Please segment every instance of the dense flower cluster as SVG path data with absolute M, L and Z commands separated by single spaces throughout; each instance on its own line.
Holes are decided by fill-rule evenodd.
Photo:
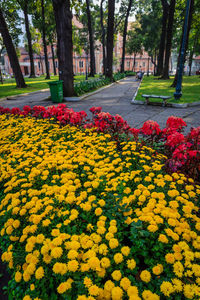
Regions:
M 52 124 L 49 120 L 20 116 L 9 116 L 5 114 L 0 117 L 1 126 L 0 131 L 0 244 L 3 251 L 1 259 L 8 263 L 12 277 L 10 287 L 15 294 L 13 299 L 20 300 L 59 299 L 98 300 L 142 299 L 147 300 L 168 299 L 200 299 L 200 219 L 199 215 L 200 187 L 180 173 L 167 174 L 162 168 L 166 158 L 150 148 L 132 140 L 121 142 L 121 152 L 117 147 L 115 141 L 111 141 L 110 135 L 98 132 L 94 129 L 83 129 L 68 125 L 60 128 L 59 124 Z
M 72 109 L 67 108 L 65 104 L 59 104 L 57 107 L 53 106 L 47 108 L 40 106 L 35 106 L 32 108 L 28 106 L 24 106 L 23 110 L 16 108 L 11 109 L 0 107 L 0 115 L 3 114 L 21 115 L 26 116 L 30 115 L 37 118 L 49 119 L 54 122 L 59 122 L 61 126 L 70 125 L 79 126 L 83 128 L 94 128 L 99 132 L 110 134 L 112 139 L 119 143 L 121 140 L 121 136 L 124 135 L 128 138 L 133 137 L 136 142 L 140 136 L 145 144 L 152 146 L 167 155 L 168 159 L 166 162 L 166 166 L 171 173 L 180 171 L 188 175 L 196 180 L 200 181 L 200 127 L 192 128 L 189 134 L 185 136 L 182 132 L 187 124 L 180 118 L 172 116 L 167 119 L 166 128 L 161 129 L 157 122 L 150 120 L 146 121 L 140 129 L 131 128 L 123 118 L 118 115 L 114 116 L 109 113 L 102 112 L 102 107 L 92 107 L 90 110 L 92 114 L 92 118 L 90 121 L 85 111 L 76 112 Z

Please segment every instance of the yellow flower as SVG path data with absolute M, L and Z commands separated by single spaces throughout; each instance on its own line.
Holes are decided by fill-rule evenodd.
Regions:
M 68 259 L 74 259 L 78 257 L 78 252 L 75 250 L 70 250 L 67 255 Z
M 104 285 L 104 289 L 109 292 L 111 292 L 111 290 L 115 287 L 114 283 L 110 280 L 106 281 Z
M 27 296 L 23 297 L 23 300 L 32 300 L 32 299 L 29 295 L 25 295 Z
M 160 234 L 158 240 L 159 241 L 163 243 L 168 243 L 168 237 L 167 239 L 166 235 L 162 234 Z
M 160 291 L 166 296 L 169 297 L 174 291 L 174 289 L 171 283 L 167 281 L 163 281 L 160 287 Z
M 118 264 L 122 262 L 123 260 L 123 255 L 120 253 L 116 253 L 114 256 L 114 260 L 116 264 Z
M 143 290 L 142 296 L 144 300 L 159 300 L 160 298 L 157 294 L 153 293 L 149 290 L 145 290 L 144 292 Z
M 127 265 L 130 270 L 132 270 L 136 267 L 136 263 L 134 259 L 129 259 L 131 260 L 127 260 Z
M 105 268 L 111 267 L 110 266 L 110 261 L 107 257 L 103 257 L 100 262 L 102 267 Z
M 57 290 L 59 294 L 62 294 L 66 292 L 67 290 L 67 286 L 68 288 L 67 282 L 63 282 L 58 286 Z
M 97 285 L 91 285 L 88 290 L 90 295 L 95 296 L 97 296 L 99 293 L 99 289 Z
M 89 257 L 88 263 L 89 267 L 94 270 L 100 270 L 100 262 L 98 258 L 96 257 L 91 257 L 90 259 Z
M 121 251 L 123 255 L 128 256 L 130 252 L 130 248 L 127 246 L 125 246 L 121 248 Z
M 68 262 L 67 267 L 70 272 L 76 272 L 78 269 L 79 265 L 78 261 L 74 260 L 72 260 Z
M 175 259 L 173 254 L 171 253 L 169 253 L 165 255 L 165 259 L 167 263 L 172 264 L 174 263 Z
M 123 296 L 123 290 L 119 287 L 114 287 L 111 292 L 112 298 L 114 300 L 121 300 Z
M 129 286 L 127 292 L 127 293 L 129 297 L 132 296 L 137 296 L 138 294 L 138 288 L 135 286 Z
M 141 272 L 140 276 L 141 280 L 147 283 L 151 280 L 151 275 L 149 271 L 145 270 Z
M 35 285 L 33 284 L 30 285 L 30 289 L 31 291 L 35 290 Z
M 87 288 L 91 286 L 92 285 L 92 281 L 89 277 L 85 277 L 84 280 L 84 284 Z
M 111 275 L 114 280 L 119 281 L 120 280 L 122 276 L 120 270 L 115 270 Z
M 52 249 L 51 252 L 51 256 L 54 258 L 60 258 L 62 256 L 63 252 L 62 248 L 60 247 L 56 247 Z
M 125 278 L 122 278 L 120 282 L 120 285 L 126 292 L 127 290 L 131 285 L 131 282 L 127 277 L 123 277 Z
M 16 282 L 20 282 L 22 278 L 22 275 L 18 270 L 15 274 L 15 280 Z
M 35 273 L 35 277 L 36 279 L 40 279 L 44 277 L 44 271 L 43 267 L 39 267 L 36 271 Z
M 102 213 L 102 209 L 100 207 L 95 209 L 95 214 L 96 216 L 100 216 Z
M 113 238 L 109 240 L 109 245 L 111 249 L 114 249 L 118 247 L 119 243 L 117 239 Z
M 158 275 L 159 275 L 163 272 L 163 268 L 162 264 L 158 264 L 152 268 L 152 270 L 153 274 Z

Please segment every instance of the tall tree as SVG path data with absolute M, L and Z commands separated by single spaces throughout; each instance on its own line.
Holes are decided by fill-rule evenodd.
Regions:
M 115 0 L 108 0 L 108 13 L 107 38 L 107 48 L 106 67 L 106 77 L 110 78 L 111 81 L 113 78 L 113 55 L 114 37 L 114 20 L 115 4 Z
M 103 15 L 104 17 L 103 10 L 103 4 L 104 0 L 101 0 L 100 5 L 100 16 L 101 32 L 101 39 L 103 54 L 103 73 L 105 76 L 106 66 L 106 52 L 105 37 L 105 28 L 103 22 Z
M 24 15 L 24 19 L 26 32 L 28 43 L 28 49 L 30 61 L 30 78 L 34 78 L 35 76 L 34 60 L 33 56 L 32 41 L 30 30 L 29 20 L 28 16 L 30 1 L 28 0 L 17 0 L 22 10 Z
M 46 36 L 46 32 L 45 15 L 45 9 L 44 0 L 41 0 L 42 16 L 42 34 L 43 44 L 45 59 L 46 74 L 46 78 L 44 79 L 50 79 L 49 67 L 48 56 L 47 49 Z
M 18 88 L 22 88 L 26 87 L 26 86 L 21 70 L 15 48 L 13 44 L 12 39 L 9 33 L 7 25 L 4 17 L 3 12 L 0 7 L 0 32 L 2 36 L 4 44 L 6 48 L 14 75 L 15 75 L 16 84 Z
M 128 24 L 128 20 L 131 9 L 132 8 L 133 0 L 129 0 L 127 9 L 125 19 L 123 33 L 123 41 L 122 50 L 121 67 L 121 73 L 125 72 L 124 71 L 124 65 L 126 44 L 127 30 Z
M 186 42 L 184 52 L 184 63 L 185 61 L 186 55 L 188 47 L 189 37 L 189 35 L 192 23 L 192 19 L 194 10 L 194 0 L 191 0 L 190 5 L 189 17 L 187 29 Z M 184 28 L 184 24 L 183 22 L 182 34 L 180 44 L 179 53 L 178 57 L 177 64 L 176 72 L 174 80 L 171 86 L 172 87 L 176 87 L 178 76 L 178 72 L 180 61 L 181 52 L 183 37 Z
M 87 19 L 88 31 L 89 35 L 90 53 L 90 76 L 94 77 L 96 72 L 95 64 L 95 60 L 94 43 L 93 31 L 92 24 L 92 18 L 90 10 L 90 0 L 86 0 L 86 5 Z
M 133 53 L 133 65 L 132 70 L 135 71 L 136 57 L 136 56 L 139 52 L 142 56 L 142 45 L 143 39 L 141 34 L 137 33 L 134 28 L 127 33 L 128 37 L 126 45 L 126 50 L 129 55 L 132 55 Z
M 162 79 L 169 79 L 169 61 L 171 53 L 172 42 L 173 30 L 174 17 L 176 0 L 172 0 L 170 1 L 169 12 L 167 30 L 166 44 L 165 51 L 165 59 L 164 66 L 163 70 Z
M 165 42 L 166 40 L 167 24 L 169 9 L 169 5 L 167 1 L 168 0 L 161 0 L 162 6 L 162 30 L 160 38 L 159 52 L 158 56 L 158 60 L 157 73 L 156 75 L 162 75 L 163 71 L 164 60 Z
M 52 0 L 56 24 L 57 38 L 57 50 L 59 66 L 59 79 L 63 81 L 63 91 L 64 97 L 68 97 L 73 96 L 74 92 L 73 79 L 73 56 L 72 33 L 72 15 L 70 7 L 70 0 Z

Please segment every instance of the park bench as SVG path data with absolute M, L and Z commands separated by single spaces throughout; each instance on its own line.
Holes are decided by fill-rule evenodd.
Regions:
M 144 94 L 141 96 L 144 97 L 146 100 L 146 105 L 150 104 L 149 103 L 149 99 L 151 98 L 162 99 L 163 101 L 163 102 L 162 106 L 166 106 L 166 104 L 167 100 L 171 98 L 171 96 L 154 95 L 150 95 Z

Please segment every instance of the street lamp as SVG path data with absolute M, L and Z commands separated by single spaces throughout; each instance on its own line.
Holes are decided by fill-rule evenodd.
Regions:
M 178 71 L 177 80 L 176 91 L 174 94 L 175 99 L 178 100 L 179 100 L 182 95 L 182 90 L 181 92 L 182 84 L 182 78 L 184 66 L 184 56 L 186 43 L 187 31 L 188 27 L 188 23 L 190 8 L 191 0 L 187 0 L 186 10 L 184 26 L 183 36 L 181 48 L 180 61 L 179 60 Z
M 147 72 L 147 76 L 149 76 L 149 59 L 150 59 L 148 55 L 148 59 Z

